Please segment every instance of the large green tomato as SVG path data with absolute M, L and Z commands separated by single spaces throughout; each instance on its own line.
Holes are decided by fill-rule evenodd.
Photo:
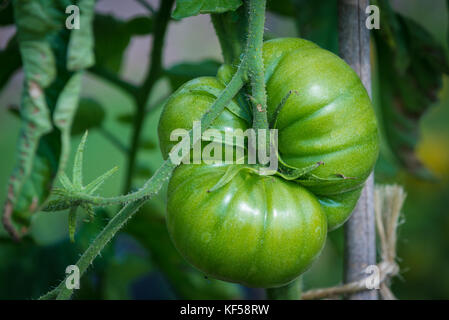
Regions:
M 318 256 L 324 245 L 327 231 L 337 228 L 347 220 L 356 204 L 365 181 L 373 168 L 378 154 L 378 134 L 375 116 L 367 93 L 356 73 L 337 56 L 306 40 L 286 38 L 267 41 L 263 48 L 268 104 L 268 116 L 278 130 L 280 158 L 286 166 L 302 169 L 320 162 L 324 163 L 307 175 L 293 181 L 287 181 L 281 176 L 262 176 L 237 164 L 183 164 L 176 169 L 170 181 L 168 190 L 167 223 L 169 232 L 180 253 L 191 263 L 209 276 L 254 287 L 276 287 L 290 282 L 306 270 Z M 224 88 L 231 75 L 229 66 L 223 66 L 216 77 L 197 78 L 183 85 L 166 102 L 158 127 L 160 144 L 165 159 L 176 142 L 170 141 L 170 133 L 177 128 L 191 129 L 193 121 L 199 120 Z M 222 132 L 250 127 L 251 121 L 238 105 L 238 101 L 234 99 L 214 123 L 212 127 Z M 237 173 L 221 188 L 213 188 L 233 169 Z M 276 119 L 272 119 L 281 101 L 285 102 Z

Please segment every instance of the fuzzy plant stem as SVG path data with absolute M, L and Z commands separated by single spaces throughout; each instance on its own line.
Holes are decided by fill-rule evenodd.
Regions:
M 102 230 L 89 247 L 82 255 L 76 264 L 79 269 L 80 278 L 106 245 L 110 242 L 115 235 L 142 205 L 146 200 L 139 200 L 123 207 L 109 222 L 106 228 Z M 43 296 L 39 299 L 50 299 L 56 297 L 57 300 L 64 300 L 69 299 L 73 292 L 73 289 L 69 289 L 66 285 L 66 280 L 64 279 L 58 286 L 57 288 Z
M 248 38 L 248 44 L 246 52 L 246 56 L 248 59 L 248 74 L 251 86 L 251 98 L 253 113 L 253 129 L 269 129 L 267 118 L 267 100 L 265 88 L 263 58 L 262 54 L 266 1 L 264 0 L 249 0 L 249 15 Z

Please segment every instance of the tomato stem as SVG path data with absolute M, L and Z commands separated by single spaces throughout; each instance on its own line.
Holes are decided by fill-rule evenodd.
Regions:
M 265 87 L 263 58 L 262 54 L 266 1 L 254 0 L 249 0 L 249 15 L 248 38 L 248 44 L 245 55 L 248 59 L 248 71 L 251 87 L 251 96 L 253 115 L 253 129 L 269 129 L 267 118 L 267 100 Z

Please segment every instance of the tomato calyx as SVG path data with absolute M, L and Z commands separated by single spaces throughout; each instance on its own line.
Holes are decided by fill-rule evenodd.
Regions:
M 242 165 L 230 165 L 227 169 L 226 171 L 216 184 L 206 192 L 212 192 L 217 190 L 229 183 L 237 174 L 243 170 L 245 170 L 255 174 L 259 174 L 259 166 L 257 165 L 253 165 L 246 164 Z
M 311 172 L 320 166 L 325 164 L 321 161 L 317 163 L 303 168 L 296 168 L 292 167 L 280 162 L 280 167 L 276 170 L 271 170 L 267 167 L 256 164 L 250 164 L 230 165 L 225 172 L 218 182 L 211 188 L 206 192 L 212 192 L 217 190 L 229 183 L 236 175 L 242 171 L 247 171 L 253 174 L 261 176 L 276 176 L 280 177 L 285 180 L 290 181 L 294 181 L 311 174 Z
M 195 94 L 206 94 L 211 96 L 215 98 L 218 98 L 223 89 L 218 88 L 208 85 L 198 85 L 193 88 L 187 89 L 190 93 Z M 251 117 L 247 109 L 235 102 L 231 101 L 226 107 L 228 110 L 238 117 L 244 120 L 248 123 L 251 123 Z

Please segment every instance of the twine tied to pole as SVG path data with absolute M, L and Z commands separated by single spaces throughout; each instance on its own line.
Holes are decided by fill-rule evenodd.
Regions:
M 379 292 L 383 300 L 392 300 L 396 299 L 389 287 L 390 279 L 398 274 L 400 270 L 396 260 L 396 252 L 397 228 L 400 222 L 399 218 L 406 194 L 402 187 L 397 185 L 383 185 L 375 187 L 374 196 L 374 205 L 377 231 L 380 242 L 381 256 L 381 262 L 377 264 L 379 280 Z M 367 282 L 372 280 L 372 274 L 367 277 L 347 284 L 326 288 L 309 290 L 303 293 L 301 299 L 308 300 L 330 298 L 361 291 L 367 290 Z

